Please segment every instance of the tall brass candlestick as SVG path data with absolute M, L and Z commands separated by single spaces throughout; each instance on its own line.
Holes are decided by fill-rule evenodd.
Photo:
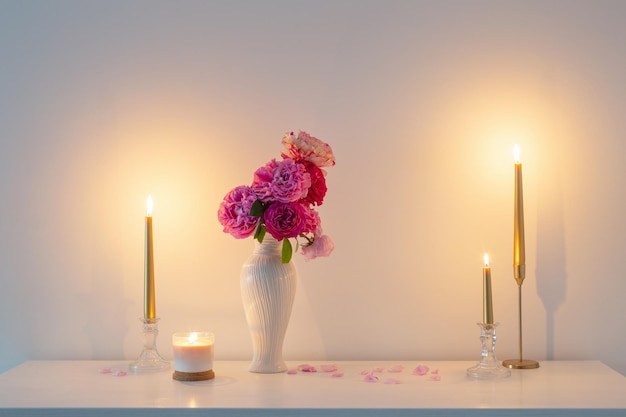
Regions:
M 148 196 L 147 203 L 147 215 L 145 219 L 145 245 L 144 268 L 144 319 L 156 319 L 155 291 L 154 278 L 153 240 L 152 225 L 152 213 L 153 201 L 151 196 Z
M 514 252 L 513 256 L 514 260 L 514 278 L 520 287 L 525 277 L 525 250 L 524 227 L 523 187 L 522 186 L 522 165 L 520 161 L 520 151 L 517 144 L 514 148 L 515 172 L 515 183 L 514 206 Z
M 494 324 L 493 317 L 492 292 L 491 279 L 491 269 L 489 265 L 489 256 L 485 252 L 484 256 L 483 279 L 483 323 L 488 324 Z
M 539 367 L 539 363 L 533 360 L 523 359 L 522 340 L 522 285 L 525 278 L 525 252 L 523 198 L 522 175 L 522 165 L 520 159 L 520 150 L 518 145 L 515 145 L 513 152 L 515 163 L 515 183 L 514 206 L 514 241 L 513 260 L 514 278 L 518 286 L 519 327 L 519 359 L 511 359 L 503 361 L 503 365 L 509 368 L 516 369 L 531 369 Z

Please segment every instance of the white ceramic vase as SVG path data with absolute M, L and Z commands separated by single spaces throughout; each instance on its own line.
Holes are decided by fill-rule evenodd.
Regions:
M 292 262 L 285 264 L 281 263 L 281 254 L 282 244 L 267 233 L 262 244 L 255 240 L 255 247 L 253 253 L 244 264 L 241 271 L 240 282 L 242 299 L 252 341 L 253 353 L 253 358 L 248 370 L 257 373 L 275 373 L 287 371 L 287 367 L 283 357 L 283 343 L 291 313 L 296 290 L 297 272 Z

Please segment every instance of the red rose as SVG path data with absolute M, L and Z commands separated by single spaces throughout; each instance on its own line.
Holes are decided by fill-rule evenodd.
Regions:
M 327 191 L 327 188 L 325 178 L 325 172 L 314 164 L 309 162 L 310 163 L 306 163 L 306 169 L 310 176 L 311 181 L 311 185 L 308 191 L 308 193 L 304 200 L 308 203 L 319 206 L 321 206 Z

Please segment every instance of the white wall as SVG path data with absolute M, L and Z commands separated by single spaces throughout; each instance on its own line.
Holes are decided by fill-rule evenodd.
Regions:
M 215 213 L 224 194 L 234 186 L 249 183 L 254 170 L 279 154 L 282 134 L 288 130 L 304 130 L 332 144 L 338 163 L 328 172 L 329 193 L 321 211 L 325 229 L 337 247 L 332 257 L 306 263 L 296 256 L 300 284 L 284 350 L 289 360 L 479 360 L 478 322 L 481 318 L 481 254 L 487 250 L 492 257 L 495 319 L 500 322 L 497 354 L 502 360 L 517 356 L 517 287 L 512 276 L 513 144 L 519 143 L 523 151 L 528 275 L 524 285 L 524 357 L 540 360 L 599 359 L 626 375 L 625 201 L 622 158 L 626 149 L 626 25 L 626 1 L 112 1 L 0 1 L 0 371 L 27 359 L 134 359 L 139 352 L 143 277 L 143 219 L 147 193 L 153 194 L 158 315 L 161 319 L 159 345 L 164 357 L 171 357 L 170 334 L 189 329 L 210 329 L 217 334 L 217 359 L 249 359 L 251 349 L 239 293 L 239 269 L 254 245 L 223 234 Z

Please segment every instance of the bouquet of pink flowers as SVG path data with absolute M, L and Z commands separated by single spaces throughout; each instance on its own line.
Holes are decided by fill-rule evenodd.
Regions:
M 306 260 L 329 255 L 335 246 L 329 236 L 323 234 L 320 217 L 314 207 L 322 205 L 327 189 L 325 177 L 326 173 L 322 168 L 335 165 L 335 158 L 329 145 L 301 130 L 296 137 L 293 131 L 286 133 L 281 141 L 285 149 L 281 152 L 282 160 L 273 159 L 255 171 L 251 186 L 244 185 L 236 187 L 225 196 L 218 211 L 218 219 L 224 231 L 239 239 L 252 236 L 262 243 L 266 233 L 282 243 L 282 263 L 288 263 L 292 257 L 293 249 L 290 239 L 296 240 L 296 253 L 300 244 L 298 239 L 302 239 L 302 253 Z

